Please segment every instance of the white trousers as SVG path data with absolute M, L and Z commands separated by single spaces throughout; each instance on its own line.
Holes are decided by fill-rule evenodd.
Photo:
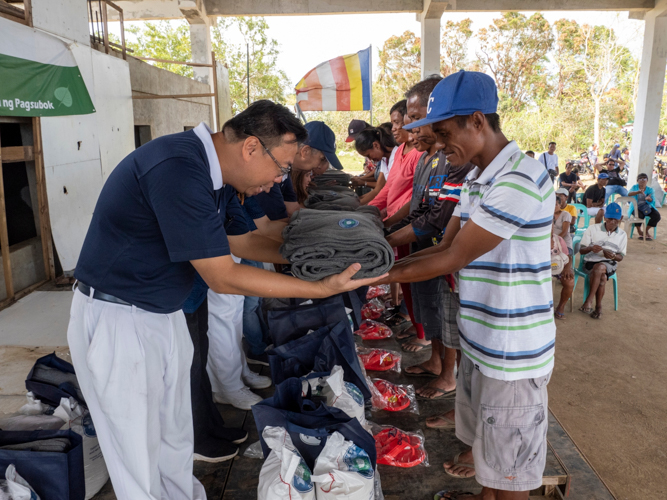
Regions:
M 240 390 L 245 386 L 242 376 L 250 372 L 242 347 L 244 296 L 238 295 L 218 294 L 208 289 L 208 326 L 209 348 L 207 364 L 207 371 L 210 379 L 213 392 L 223 394 Z
M 118 500 L 206 500 L 206 494 L 202 485 L 192 474 L 194 441 L 190 391 L 190 370 L 194 353 L 183 311 L 167 314 L 156 314 L 131 306 L 123 306 L 93 299 L 76 290 L 72 301 L 68 338 L 72 360 L 82 392 L 87 403 Z

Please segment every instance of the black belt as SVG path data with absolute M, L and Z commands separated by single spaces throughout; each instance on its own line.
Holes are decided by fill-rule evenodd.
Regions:
M 112 295 L 105 293 L 95 289 L 92 296 L 95 299 L 103 301 L 123 305 L 130 306 L 133 305 L 129 303 Z M 77 285 L 77 289 L 81 291 L 85 296 L 90 296 L 91 287 L 79 281 Z

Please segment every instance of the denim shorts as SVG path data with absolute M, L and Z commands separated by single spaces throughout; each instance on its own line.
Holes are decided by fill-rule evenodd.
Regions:
M 455 421 L 457 438 L 473 448 L 477 482 L 483 486 L 508 491 L 529 491 L 540 487 L 546 462 L 548 419 L 548 400 L 547 387 L 551 374 L 537 378 L 506 381 L 491 378 L 482 374 L 471 359 L 464 352 L 459 369 L 457 384 Z

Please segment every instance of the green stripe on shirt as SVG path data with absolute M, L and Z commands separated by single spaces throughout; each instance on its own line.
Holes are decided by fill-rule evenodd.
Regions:
M 461 319 L 469 320 L 483 325 L 489 328 L 499 330 L 513 331 L 526 330 L 530 329 L 547 324 L 551 323 L 554 319 L 550 317 L 549 319 L 529 324 L 523 325 L 510 326 L 506 325 L 498 325 L 484 321 L 480 319 L 471 316 L 465 315 L 460 315 Z
M 551 237 L 551 233 L 549 233 L 544 235 L 538 236 L 531 236 L 533 237 L 526 236 L 514 235 L 509 238 L 513 240 L 530 241 L 538 241 L 548 239 Z
M 551 275 L 547 278 L 540 280 L 528 280 L 506 281 L 493 280 L 488 278 L 476 277 L 470 276 L 460 275 L 458 279 L 466 281 L 482 282 L 491 284 L 499 286 L 509 286 L 532 285 L 542 285 L 546 283 L 551 282 L 552 278 Z
M 518 184 L 511 182 L 506 181 L 502 181 L 494 184 L 493 186 L 496 187 L 501 186 L 505 186 L 514 189 L 530 196 L 541 202 L 543 201 L 542 197 L 533 191 Z
M 514 372 L 527 371 L 541 368 L 549 364 L 555 357 L 552 356 L 544 362 L 536 365 L 523 367 L 509 368 L 499 366 L 490 364 L 480 359 L 473 355 L 465 349 L 462 349 L 465 354 L 470 358 L 480 363 L 489 368 L 504 372 Z

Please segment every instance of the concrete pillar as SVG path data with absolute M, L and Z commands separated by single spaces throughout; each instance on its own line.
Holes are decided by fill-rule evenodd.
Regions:
M 190 30 L 192 57 L 193 62 L 210 64 L 212 61 L 212 48 L 210 36 L 210 22 L 196 24 L 190 24 Z M 204 67 L 194 67 L 194 79 L 207 84 L 212 83 L 212 68 Z
M 651 179 L 656 148 L 656 141 L 660 119 L 667 58 L 667 17 L 657 17 L 653 11 L 649 11 L 645 18 L 645 29 L 634 124 L 630 163 L 631 167 L 629 174 L 629 185 L 634 185 L 638 173 L 646 173 Z
M 427 18 L 423 13 L 420 17 L 421 25 L 421 73 L 422 79 L 434 74 L 440 74 L 440 17 L 432 18 Z

